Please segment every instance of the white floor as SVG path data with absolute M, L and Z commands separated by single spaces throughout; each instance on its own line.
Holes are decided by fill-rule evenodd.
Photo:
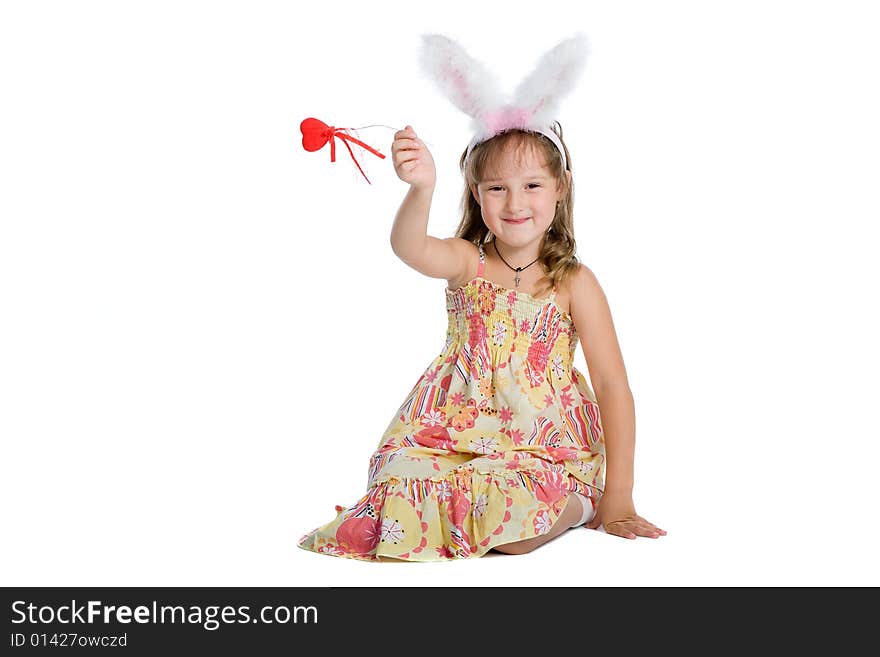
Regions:
M 746 501 L 731 506 L 732 498 L 691 497 L 687 503 L 645 504 L 638 511 L 668 531 L 664 538 L 627 540 L 585 528 L 572 529 L 529 555 L 490 554 L 480 559 L 431 563 L 388 562 L 371 563 L 316 554 L 296 547 L 295 541 L 303 532 L 333 518 L 332 500 L 297 510 L 279 495 L 273 504 L 261 504 L 257 488 L 233 507 L 229 503 L 236 493 L 230 489 L 230 497 L 198 512 L 182 503 L 174 507 L 157 492 L 163 503 L 127 505 L 121 494 L 103 507 L 97 498 L 93 509 L 66 508 L 60 498 L 53 513 L 44 509 L 42 522 L 20 518 L 18 539 L 3 542 L 0 581 L 7 586 L 371 586 L 531 586 L 872 585 L 880 584 L 877 531 L 872 523 L 860 528 L 840 514 L 838 522 L 829 521 L 835 504 L 816 499 L 779 513 L 756 514 Z

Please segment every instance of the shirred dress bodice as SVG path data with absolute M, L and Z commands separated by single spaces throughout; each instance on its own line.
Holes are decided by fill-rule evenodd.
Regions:
M 560 336 L 564 334 L 567 349 L 560 355 L 563 359 L 546 365 L 571 367 L 578 340 L 577 333 L 571 316 L 560 308 L 555 299 L 555 290 L 547 297 L 538 299 L 527 293 L 500 286 L 478 275 L 464 285 L 454 290 L 446 289 L 447 329 L 447 349 L 454 343 L 468 341 L 474 347 L 483 339 L 489 352 L 502 352 L 517 349 L 524 353 L 532 352 L 536 363 L 540 362 L 536 355 L 545 351 L 549 353 Z M 503 360 L 507 354 L 497 353 L 493 360 Z

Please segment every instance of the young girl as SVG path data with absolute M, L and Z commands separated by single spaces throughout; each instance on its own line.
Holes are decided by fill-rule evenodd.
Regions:
M 564 41 L 544 55 L 538 67 L 519 84 L 512 105 L 503 101 L 492 76 L 453 40 L 442 35 L 425 35 L 420 63 L 455 105 L 472 117 L 475 134 L 459 162 L 464 177 L 463 218 L 454 237 L 441 240 L 425 234 L 437 174 L 431 153 L 409 125 L 396 133 L 391 150 L 396 174 L 410 186 L 390 235 L 394 253 L 415 270 L 434 278 L 445 278 L 448 326 L 444 350 L 425 370 L 391 420 L 370 461 L 367 493 L 350 508 L 337 507 L 336 519 L 299 539 L 300 548 L 356 559 L 428 561 L 481 556 L 491 550 L 514 554 L 529 552 L 571 528 L 584 526 L 626 538 L 657 537 L 666 533 L 635 513 L 633 502 L 634 405 L 607 302 L 595 275 L 576 259 L 573 229 L 571 160 L 558 121 L 550 121 L 559 98 L 571 88 L 585 58 L 587 42 L 583 34 Z M 572 362 L 580 335 L 596 395 Z
M 426 276 L 447 279 L 448 328 L 445 349 L 425 370 L 390 423 L 370 461 L 368 491 L 350 508 L 337 507 L 337 519 L 301 538 L 300 548 L 356 559 L 428 561 L 481 556 L 491 550 L 513 554 L 527 553 L 571 528 L 583 525 L 625 538 L 656 537 L 667 533 L 636 514 L 632 499 L 634 430 L 633 402 L 607 302 L 593 272 L 576 260 L 573 232 L 571 162 L 558 122 L 553 127 L 566 155 L 542 133 L 509 129 L 463 153 L 460 164 L 465 180 L 464 216 L 454 237 L 441 240 L 425 234 L 436 177 L 432 155 L 410 126 L 396 133 L 391 152 L 398 177 L 411 185 L 395 220 L 390 242 L 397 257 Z M 572 363 L 579 335 L 598 398 Z

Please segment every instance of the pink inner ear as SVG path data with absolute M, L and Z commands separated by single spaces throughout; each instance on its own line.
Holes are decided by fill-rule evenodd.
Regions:
M 444 69 L 444 75 L 451 80 L 453 85 L 458 93 L 460 103 L 466 107 L 471 108 L 475 105 L 467 80 L 463 74 L 455 68 L 447 65 Z
M 508 106 L 493 111 L 487 112 L 483 118 L 485 124 L 490 133 L 494 135 L 508 129 L 515 128 L 523 129 L 527 125 L 533 114 L 529 109 Z

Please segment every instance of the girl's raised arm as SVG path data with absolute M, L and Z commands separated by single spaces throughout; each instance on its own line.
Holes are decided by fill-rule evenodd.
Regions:
M 461 277 L 467 265 L 467 243 L 457 237 L 444 240 L 427 235 L 427 227 L 430 207 L 436 180 L 436 170 L 430 151 L 416 135 L 409 124 L 405 129 L 396 133 L 392 148 L 392 158 L 398 177 L 411 185 L 397 213 L 390 237 L 393 252 L 409 266 L 429 277 L 451 280 Z

